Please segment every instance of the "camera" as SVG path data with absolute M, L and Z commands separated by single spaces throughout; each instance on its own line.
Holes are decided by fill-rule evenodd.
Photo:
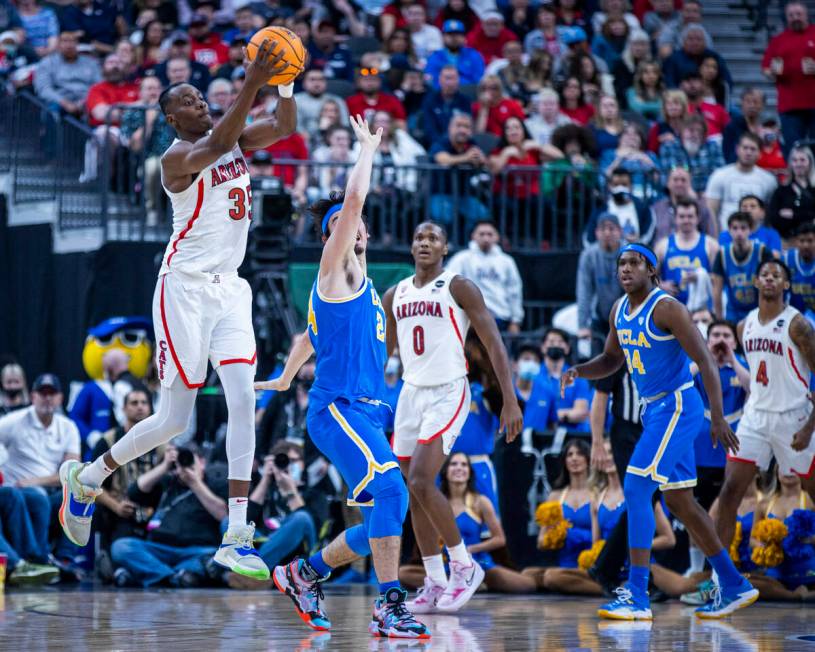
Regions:
M 177 453 L 176 466 L 179 467 L 188 468 L 194 466 L 195 462 L 195 457 L 193 452 L 188 448 L 182 447 L 178 449 Z
M 278 469 L 283 471 L 287 471 L 289 466 L 290 462 L 289 456 L 285 453 L 282 452 L 275 455 L 274 460 L 274 464 Z

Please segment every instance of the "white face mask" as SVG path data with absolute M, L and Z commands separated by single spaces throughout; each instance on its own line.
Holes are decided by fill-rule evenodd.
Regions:
M 299 484 L 302 478 L 303 470 L 302 466 L 299 462 L 295 462 L 290 464 L 288 468 L 288 472 L 295 484 Z
M 540 373 L 540 364 L 535 360 L 529 359 L 525 359 L 518 362 L 518 373 L 520 378 L 524 380 L 532 380 Z

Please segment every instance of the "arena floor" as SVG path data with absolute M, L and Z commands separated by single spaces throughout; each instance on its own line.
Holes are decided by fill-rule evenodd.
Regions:
M 309 650 L 337 650 L 357 652 L 409 650 L 435 652 L 578 652 L 601 650 L 624 650 L 628 652 L 778 652 L 815 650 L 815 607 L 761 603 L 725 621 L 706 623 L 696 620 L 689 608 L 674 602 L 655 606 L 655 623 L 618 623 L 597 620 L 592 612 L 596 600 L 548 596 L 507 597 L 492 595 L 475 596 L 464 613 L 425 617 L 434 634 L 430 642 L 377 640 L 366 634 L 372 594 L 364 587 L 327 589 L 327 610 L 335 626 L 330 634 L 310 632 L 295 615 L 287 598 L 276 593 L 242 592 L 219 590 L 46 590 L 0 594 L 0 650 L 31 651 L 41 650 L 102 651 L 157 650 L 161 652 L 251 650 L 298 652 Z

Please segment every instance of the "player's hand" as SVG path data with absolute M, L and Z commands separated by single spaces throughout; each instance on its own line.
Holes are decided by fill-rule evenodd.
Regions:
M 794 434 L 791 445 L 794 450 L 799 452 L 804 450 L 809 446 L 813 433 L 810 425 L 806 424 Z M 815 402 L 813 398 L 813 393 L 809 393 L 808 396 L 811 402 Z
M 285 380 L 282 376 L 274 379 L 265 381 L 258 381 L 254 383 L 254 390 L 272 390 L 281 392 L 286 391 L 290 388 L 290 381 Z
M 599 471 L 605 472 L 611 459 L 611 455 L 607 451 L 603 441 L 595 441 L 593 438 L 591 448 L 590 459 L 591 467 Z
M 505 431 L 507 444 L 513 442 L 523 429 L 523 416 L 517 400 L 505 401 L 500 416 L 500 431 Z
M 248 59 L 244 48 L 246 78 L 245 83 L 253 87 L 258 89 L 265 85 L 270 78 L 285 71 L 290 65 L 283 61 L 284 51 L 282 47 L 277 54 L 272 54 L 277 46 L 277 41 L 270 41 L 265 38 L 259 48 L 253 61 L 247 63 Z
M 720 442 L 727 452 L 736 453 L 739 449 L 739 443 L 738 439 L 724 418 L 721 416 L 714 418 L 711 422 L 711 438 L 714 449 Z
M 371 134 L 367 121 L 361 115 L 350 116 L 350 121 L 355 134 L 361 146 L 372 150 L 376 150 L 380 143 L 383 131 L 381 127 L 377 129 L 375 134 Z
M 572 385 L 578 376 L 578 372 L 576 367 L 571 367 L 563 372 L 560 379 L 560 394 L 561 398 L 565 398 L 565 392 L 566 388 Z

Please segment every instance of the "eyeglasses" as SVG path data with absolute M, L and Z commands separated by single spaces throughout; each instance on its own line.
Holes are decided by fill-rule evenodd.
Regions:
M 376 68 L 360 68 L 359 74 L 364 77 L 371 76 L 376 76 L 379 74 L 379 70 Z

